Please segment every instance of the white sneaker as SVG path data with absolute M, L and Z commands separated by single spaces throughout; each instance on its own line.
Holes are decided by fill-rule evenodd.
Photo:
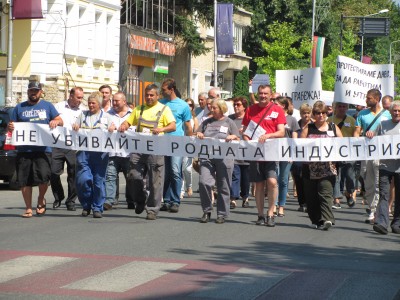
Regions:
M 330 230 L 328 229 L 332 227 L 332 222 L 330 221 L 325 221 L 322 227 L 322 230 L 326 230 L 324 231 Z

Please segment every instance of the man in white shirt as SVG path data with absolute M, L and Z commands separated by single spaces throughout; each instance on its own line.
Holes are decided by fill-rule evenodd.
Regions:
M 99 89 L 103 96 L 102 109 L 104 112 L 108 112 L 112 107 L 112 90 L 111 86 L 107 85 L 102 85 Z
M 64 163 L 67 163 L 67 172 L 68 194 L 67 198 L 65 202 L 67 210 L 74 211 L 76 210 L 75 205 L 75 201 L 77 197 L 75 181 L 76 151 L 67 149 L 53 148 L 51 158 L 51 180 L 50 178 L 51 187 L 54 198 L 53 208 L 58 208 L 65 197 L 64 191 L 60 177 L 64 170 Z M 71 129 L 77 118 L 85 108 L 82 103 L 84 95 L 83 89 L 80 87 L 75 87 L 70 90 L 69 98 L 65 101 L 60 102 L 55 105 L 56 110 L 58 111 L 62 119 L 63 119 L 64 127 Z
M 104 210 L 111 210 L 113 206 L 119 201 L 116 198 L 119 180 L 118 179 L 119 172 L 123 172 L 126 180 L 129 169 L 129 154 L 115 153 L 110 153 L 106 174 L 105 186 L 106 194 L 106 199 L 103 206 Z M 126 96 L 121 92 L 117 92 L 113 97 L 112 103 L 113 107 L 107 112 L 109 115 L 109 123 L 110 125 L 108 129 L 111 132 L 118 129 L 120 126 L 128 117 L 132 112 L 126 101 Z M 129 189 L 126 189 L 126 199 L 129 209 L 134 209 L 135 207 L 132 196 L 129 193 Z

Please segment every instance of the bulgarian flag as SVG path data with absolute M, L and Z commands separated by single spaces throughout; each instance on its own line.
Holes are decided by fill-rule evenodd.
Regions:
M 313 44 L 311 60 L 311 66 L 312 68 L 321 67 L 322 70 L 323 58 L 323 52 L 324 48 L 325 38 L 323 37 L 314 36 L 313 39 Z

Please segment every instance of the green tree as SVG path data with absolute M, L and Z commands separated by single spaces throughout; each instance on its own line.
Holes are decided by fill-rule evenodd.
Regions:
M 268 74 L 270 77 L 271 86 L 275 89 L 275 71 L 278 70 L 301 69 L 308 67 L 310 62 L 311 47 L 312 47 L 310 39 L 297 33 L 294 24 L 283 22 L 284 23 L 274 22 L 268 28 L 268 32 L 266 37 L 270 42 L 263 41 L 262 46 L 265 51 L 266 56 L 255 58 L 258 68 L 258 72 L 261 73 Z
M 340 51 L 340 45 L 336 45 L 331 51 L 323 60 L 322 73 L 321 77 L 323 90 L 332 91 L 334 90 L 335 81 L 336 73 L 336 65 L 337 57 L 340 55 L 355 59 L 357 54 L 355 54 L 354 47 L 357 41 L 356 37 L 353 33 L 349 31 L 345 31 L 343 34 L 343 42 L 342 40 L 343 49 L 344 50 Z
M 242 96 L 247 98 L 249 87 L 248 88 L 249 76 L 249 70 L 246 65 L 241 71 L 237 73 L 235 77 L 233 91 L 233 96 L 235 97 Z

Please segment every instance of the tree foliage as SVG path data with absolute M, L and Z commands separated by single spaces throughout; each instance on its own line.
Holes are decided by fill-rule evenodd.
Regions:
M 294 24 L 284 22 L 282 23 L 274 22 L 268 26 L 268 32 L 265 39 L 272 41 L 270 42 L 263 41 L 262 46 L 266 54 L 265 56 L 255 58 L 258 68 L 258 73 L 269 74 L 271 85 L 275 89 L 275 70 L 302 69 L 308 67 L 310 62 L 311 43 L 310 39 L 296 32 Z
M 332 91 L 334 90 L 335 81 L 336 73 L 336 61 L 338 56 L 341 55 L 351 58 L 355 58 L 354 46 L 356 42 L 356 38 L 351 32 L 347 31 L 343 35 L 343 49 L 344 50 L 340 51 L 340 44 L 337 44 L 323 60 L 322 76 L 322 86 L 323 90 Z
M 246 65 L 241 71 L 237 73 L 235 77 L 233 91 L 233 96 L 236 97 L 242 96 L 247 98 L 248 92 L 249 86 L 248 88 L 249 76 L 249 70 Z

